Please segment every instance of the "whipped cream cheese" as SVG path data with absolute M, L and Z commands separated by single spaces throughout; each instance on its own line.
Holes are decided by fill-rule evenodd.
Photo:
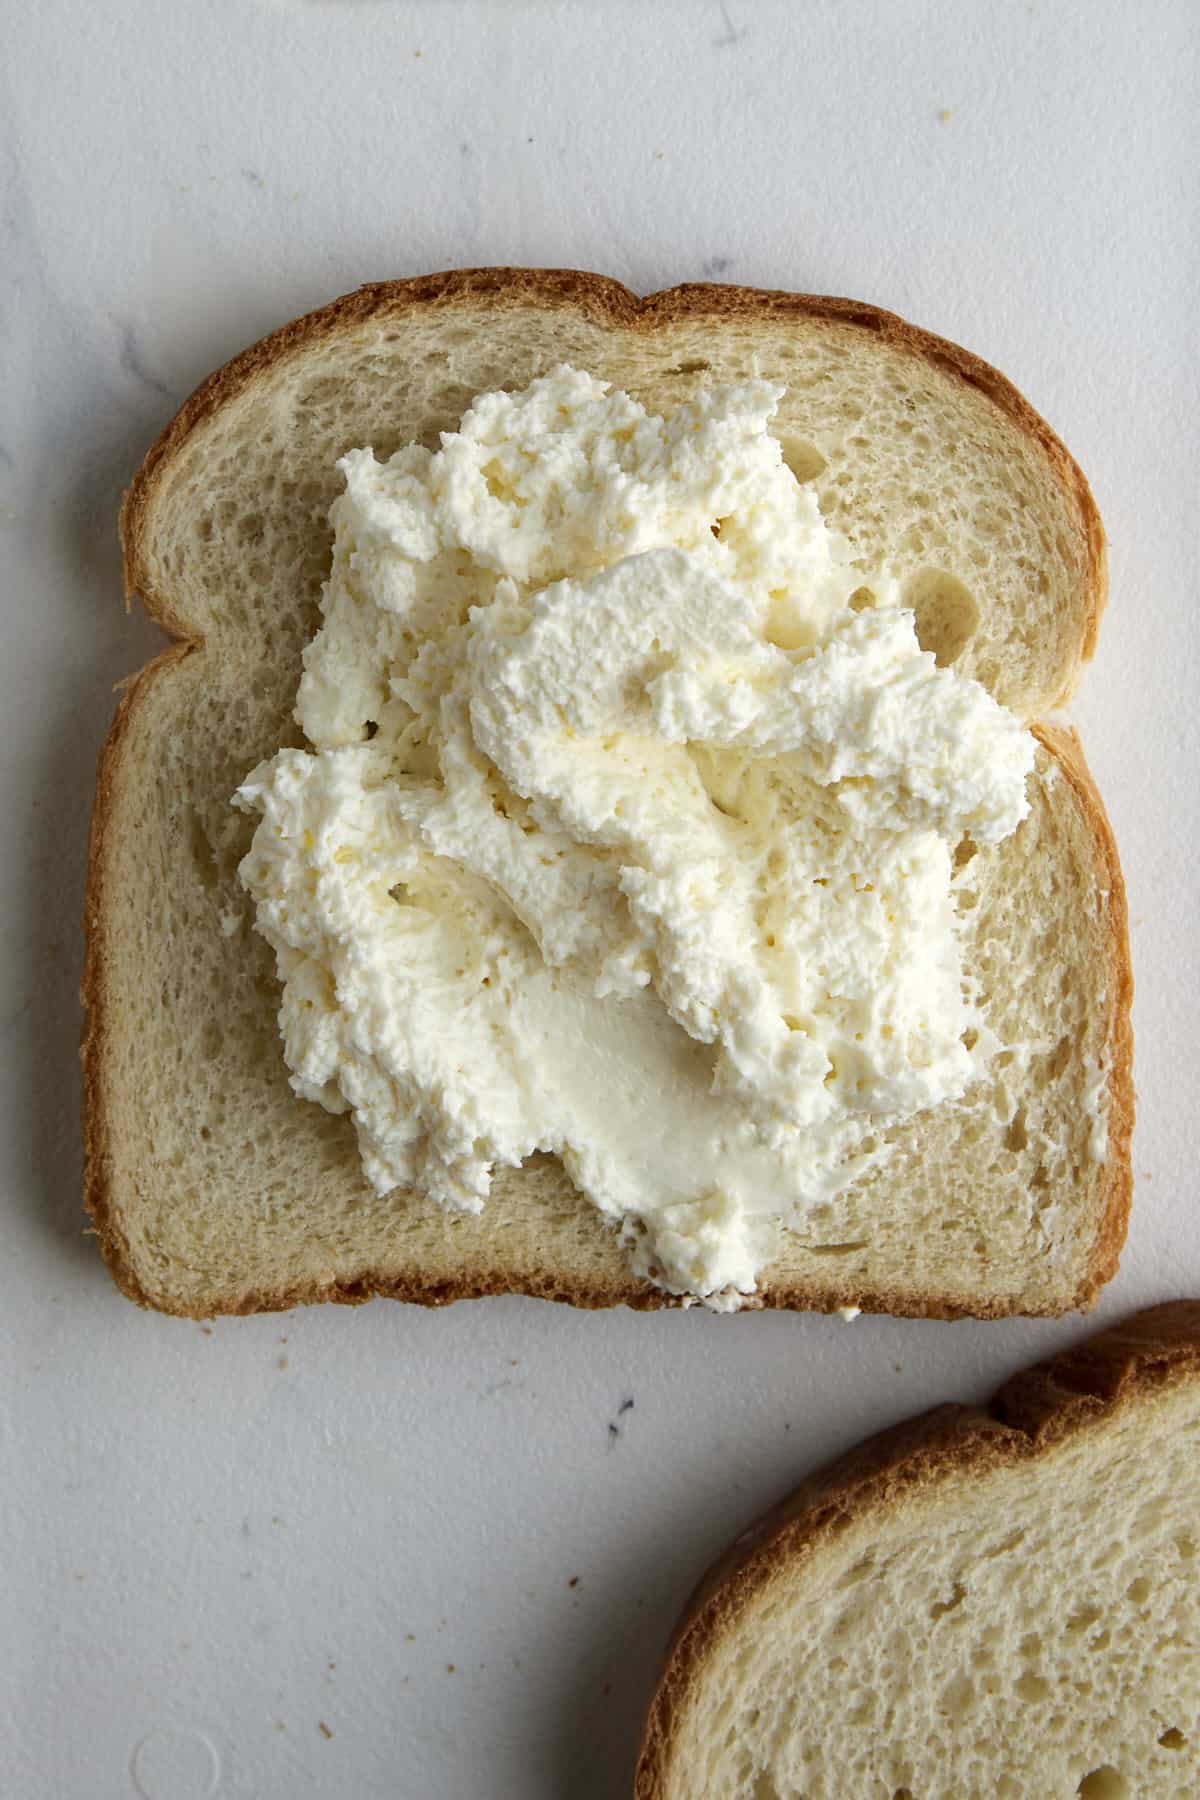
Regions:
M 957 842 L 998 843 L 1024 817 L 1033 738 L 976 683 L 934 665 L 892 585 L 869 591 L 768 429 L 783 389 L 762 381 L 705 390 L 665 420 L 583 372 L 562 366 L 519 393 L 481 395 L 436 452 L 410 445 L 382 465 L 367 448 L 346 455 L 321 629 L 306 652 L 295 715 L 313 750 L 285 749 L 250 773 L 235 799 L 262 816 L 240 873 L 280 967 L 283 1048 L 297 1093 L 355 1121 L 366 1176 L 378 1192 L 414 1187 L 445 1206 L 479 1212 L 498 1169 L 550 1151 L 620 1231 L 636 1271 L 673 1293 L 727 1309 L 752 1293 L 779 1229 L 882 1158 L 881 1129 L 966 1091 L 996 1047 L 963 970 L 951 876 Z

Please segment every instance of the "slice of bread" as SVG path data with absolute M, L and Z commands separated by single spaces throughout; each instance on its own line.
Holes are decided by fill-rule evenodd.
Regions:
M 637 1800 L 1021 1800 L 1195 1800 L 1200 1777 L 1200 1301 L 1161 1305 L 1007 1382 L 986 1410 L 946 1405 L 870 1440 L 804 1485 L 735 1544 L 701 1583 L 679 1623 L 648 1717 L 635 1785 Z
M 99 768 L 86 917 L 85 1143 L 87 1201 L 113 1274 L 133 1299 L 191 1316 L 385 1295 L 430 1302 L 518 1290 L 590 1305 L 661 1306 L 667 1297 L 631 1274 L 610 1228 L 549 1157 L 500 1176 L 482 1216 L 451 1215 L 413 1194 L 374 1195 L 361 1174 L 352 1126 L 291 1094 L 276 1024 L 278 983 L 235 872 L 252 830 L 229 797 L 256 761 L 299 737 L 290 713 L 330 554 L 329 506 L 339 489 L 336 457 L 362 443 L 384 456 L 411 438 L 433 443 L 481 389 L 518 386 L 564 359 L 629 389 L 649 407 L 671 407 L 701 384 L 761 373 L 788 384 L 777 425 L 792 465 L 858 547 L 865 581 L 883 571 L 903 580 L 925 643 L 1029 718 L 1067 694 L 1092 647 L 1104 590 L 1103 535 L 1083 476 L 1048 429 L 1004 379 L 965 352 L 864 305 L 716 287 L 676 289 L 641 302 L 613 282 L 573 273 L 487 270 L 370 287 L 280 331 L 218 372 L 191 398 L 149 454 L 127 497 L 122 522 L 128 587 L 181 642 L 142 673 L 123 698 Z M 928 1113 L 897 1133 L 890 1164 L 780 1238 L 759 1297 L 770 1305 L 943 1315 L 1059 1311 L 1088 1303 L 1115 1268 L 1128 1210 L 1131 1095 L 1125 900 L 1109 829 L 1073 736 L 1042 730 L 1031 817 L 997 850 L 960 849 L 966 971 L 983 985 L 994 1029 L 1029 1053 L 1001 1056 L 963 1102 Z

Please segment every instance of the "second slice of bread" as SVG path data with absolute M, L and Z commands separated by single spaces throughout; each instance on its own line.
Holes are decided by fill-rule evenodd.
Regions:
M 946 1405 L 869 1440 L 808 1481 L 734 1545 L 701 1583 L 681 1620 L 650 1709 L 635 1791 L 640 1800 L 993 1800 L 1191 1800 L 1200 1789 L 1200 1629 L 1198 1444 L 1200 1440 L 1200 1301 L 1160 1305 L 1010 1380 L 985 1408 Z

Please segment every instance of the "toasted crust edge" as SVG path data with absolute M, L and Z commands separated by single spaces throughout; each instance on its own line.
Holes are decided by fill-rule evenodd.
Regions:
M 710 1652 L 785 1560 L 808 1560 L 852 1525 L 876 1516 L 884 1519 L 896 1504 L 1000 1467 L 1031 1462 L 1067 1438 L 1097 1426 L 1166 1384 L 1200 1379 L 1200 1299 L 1181 1299 L 1160 1304 L 1009 1378 L 985 1407 L 944 1405 L 870 1437 L 809 1478 L 740 1537 L 709 1568 L 689 1598 L 669 1642 L 647 1710 L 633 1786 L 634 1800 L 666 1800 L 681 1724 Z
M 218 1308 L 166 1308 L 138 1279 L 114 1194 L 112 1132 L 103 1079 L 109 1030 L 106 919 L 120 898 L 108 891 L 106 843 L 130 725 L 148 693 L 201 639 L 186 618 L 153 580 L 145 546 L 156 493 L 189 436 L 262 373 L 335 332 L 418 309 L 454 308 L 479 303 L 571 308 L 600 323 L 649 331 L 687 317 L 720 320 L 799 316 L 860 328 L 925 357 L 980 390 L 1037 443 L 1077 502 L 1089 558 L 1082 660 L 1091 656 L 1107 591 L 1104 532 L 1086 478 L 1055 433 L 1006 377 L 963 348 L 866 302 L 712 284 L 684 284 L 640 299 L 613 279 L 583 271 L 495 268 L 448 271 L 412 279 L 368 284 L 278 329 L 225 364 L 196 388 L 147 453 L 122 502 L 120 526 L 126 594 L 139 594 L 150 616 L 180 640 L 135 675 L 122 699 L 100 756 L 90 834 L 84 915 L 85 965 L 81 988 L 83 1085 L 84 1203 L 117 1286 L 139 1305 L 188 1317 L 289 1310 L 296 1305 L 321 1302 L 360 1304 L 378 1296 L 431 1305 L 515 1292 L 592 1309 L 621 1304 L 644 1311 L 681 1303 L 634 1278 L 609 1284 L 564 1283 L 540 1268 L 513 1277 L 485 1274 L 473 1282 L 366 1274 L 352 1282 L 313 1283 L 228 1297 Z M 1088 1306 L 1115 1270 L 1127 1223 L 1131 1185 L 1129 1146 L 1133 1102 L 1128 1011 L 1131 988 L 1123 882 L 1107 818 L 1074 733 L 1035 726 L 1081 799 L 1103 859 L 1110 869 L 1111 989 L 1109 1180 L 1093 1253 L 1076 1292 L 1053 1312 Z M 1000 1317 L 1024 1310 L 1009 1302 L 963 1304 L 949 1295 L 909 1296 L 882 1287 L 852 1292 L 836 1285 L 774 1284 L 766 1286 L 760 1303 L 774 1308 L 831 1312 L 846 1306 L 916 1318 Z
M 1055 432 L 1008 378 L 971 351 L 869 303 L 842 298 L 720 284 L 685 283 L 641 298 L 612 278 L 579 270 L 500 267 L 450 270 L 419 277 L 367 284 L 285 325 L 237 355 L 199 385 L 149 450 L 124 497 L 119 520 L 126 594 L 139 593 L 151 616 L 170 632 L 187 637 L 191 628 L 172 600 L 152 579 L 145 551 L 148 521 L 157 489 L 189 436 L 260 374 L 334 333 L 419 309 L 452 309 L 485 300 L 492 306 L 537 305 L 548 309 L 571 308 L 601 324 L 649 332 L 684 319 L 743 320 L 801 316 L 857 328 L 920 356 L 981 392 L 1037 445 L 1075 501 L 1088 558 L 1081 663 L 1091 658 L 1108 592 L 1106 543 L 1100 516 L 1085 475 Z M 1079 671 L 1075 669 L 1054 701 L 1058 705 L 1070 695 Z

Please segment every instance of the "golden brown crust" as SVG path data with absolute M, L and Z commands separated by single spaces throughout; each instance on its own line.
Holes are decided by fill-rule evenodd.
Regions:
M 566 1279 L 543 1268 L 482 1270 L 468 1277 L 449 1278 L 418 1270 L 395 1277 L 370 1272 L 355 1280 L 314 1281 L 226 1296 L 210 1305 L 169 1304 L 144 1290 L 130 1261 L 105 1184 L 107 1171 L 101 1162 L 85 1182 L 86 1208 L 93 1218 L 102 1253 L 118 1286 L 127 1297 L 146 1308 L 195 1319 L 287 1311 L 309 1304 L 361 1305 L 379 1297 L 436 1308 L 467 1300 L 517 1294 L 594 1311 L 621 1306 L 640 1312 L 681 1308 L 690 1303 L 631 1277 L 607 1280 Z M 766 1309 L 832 1314 L 851 1307 L 861 1313 L 946 1322 L 967 1319 L 995 1320 L 1012 1317 L 1055 1317 L 1091 1306 L 1096 1295 L 1090 1280 L 1073 1297 L 1056 1304 L 1032 1304 L 1008 1297 L 987 1300 L 936 1293 L 918 1294 L 877 1285 L 873 1287 L 778 1283 L 745 1304 L 743 1310 Z
M 1115 840 L 1102 800 L 1086 762 L 1078 735 L 1073 729 L 1037 723 L 1033 733 L 1055 760 L 1077 797 L 1092 836 L 1097 863 L 1105 869 L 1104 899 L 1107 981 L 1105 985 L 1106 1024 L 1103 1039 L 1108 1098 L 1106 1159 L 1103 1168 L 1103 1192 L 1097 1210 L 1095 1235 L 1091 1254 L 1074 1304 L 1086 1311 L 1117 1269 L 1127 1232 L 1132 1199 L 1132 1138 L 1135 1110 L 1132 1016 L 1133 981 L 1126 892 Z
M 103 1078 L 112 997 L 107 988 L 107 922 L 119 900 L 106 881 L 108 827 L 130 727 L 154 680 L 165 677 L 200 634 L 155 581 L 147 551 L 148 523 L 158 489 L 190 435 L 259 377 L 328 337 L 410 313 L 468 306 L 568 308 L 601 324 L 651 331 L 683 320 L 746 321 L 795 317 L 863 330 L 922 357 L 981 391 L 1043 451 L 1063 485 L 1075 496 L 1088 567 L 1082 656 L 1090 656 L 1105 595 L 1104 538 L 1086 479 L 1057 437 L 1007 379 L 974 355 L 877 307 L 845 299 L 701 284 L 680 286 L 640 299 L 610 278 L 577 271 L 501 269 L 455 271 L 366 286 L 279 329 L 216 371 L 189 398 L 149 451 L 123 501 L 121 525 L 125 589 L 140 594 L 151 617 L 184 641 L 143 669 L 121 702 L 100 761 L 91 832 L 85 918 L 87 949 L 83 988 L 85 1201 L 111 1271 L 124 1292 L 141 1305 L 162 1306 L 138 1281 L 114 1199 L 112 1130 Z M 1061 758 L 1111 873 L 1109 923 L 1114 980 L 1110 997 L 1110 1147 L 1106 1200 L 1092 1258 L 1076 1295 L 1059 1307 L 1029 1308 L 1002 1297 L 990 1303 L 943 1294 L 914 1296 L 882 1286 L 852 1289 L 833 1283 L 768 1282 L 760 1299 L 763 1306 L 831 1312 L 846 1306 L 913 1317 L 988 1317 L 1089 1305 L 1116 1266 L 1129 1206 L 1129 1129 L 1132 1117 L 1128 1014 L 1129 982 L 1123 888 L 1108 823 L 1073 734 L 1038 732 Z M 349 1283 L 308 1284 L 228 1298 L 220 1310 L 237 1313 L 280 1310 L 316 1300 L 357 1304 L 379 1295 L 434 1305 L 513 1290 L 586 1307 L 628 1306 L 642 1311 L 680 1303 L 634 1278 L 565 1283 L 542 1268 L 516 1274 L 482 1270 L 472 1279 L 443 1280 L 428 1273 L 387 1279 L 369 1274 Z M 205 1317 L 208 1310 L 179 1306 L 179 1311 Z
M 150 613 L 164 628 L 186 637 L 189 628 L 171 599 L 152 581 L 144 554 L 146 522 L 158 484 L 191 433 L 265 371 L 301 353 L 323 338 L 417 310 L 441 310 L 486 302 L 491 308 L 524 305 L 571 309 L 599 323 L 649 332 L 684 320 L 756 321 L 785 318 L 823 320 L 863 331 L 921 357 L 978 390 L 1041 449 L 1063 487 L 1075 497 L 1087 568 L 1081 661 L 1091 658 L 1107 593 L 1105 538 L 1098 511 L 1084 474 L 1050 426 L 1007 378 L 974 354 L 881 308 L 848 299 L 715 284 L 685 284 L 640 298 L 614 279 L 583 271 L 497 268 L 452 270 L 406 280 L 369 284 L 280 328 L 224 365 L 197 388 L 148 452 L 125 497 L 120 517 L 126 592 L 140 594 Z M 1056 701 L 1064 701 L 1075 683 L 1070 679 Z
M 887 1518 L 897 1504 L 950 1483 L 971 1480 L 994 1468 L 1028 1463 L 1073 1434 L 1090 1429 L 1169 1383 L 1200 1379 L 1200 1300 L 1184 1299 L 1153 1307 L 1065 1352 L 1015 1375 L 999 1389 L 986 1408 L 946 1405 L 906 1421 L 867 1440 L 808 1479 L 739 1538 L 708 1570 L 687 1602 L 670 1641 L 647 1713 L 634 1785 L 635 1800 L 666 1800 L 678 1730 L 695 1686 L 718 1639 L 736 1625 L 745 1607 L 784 1565 L 809 1560 L 854 1523 Z

